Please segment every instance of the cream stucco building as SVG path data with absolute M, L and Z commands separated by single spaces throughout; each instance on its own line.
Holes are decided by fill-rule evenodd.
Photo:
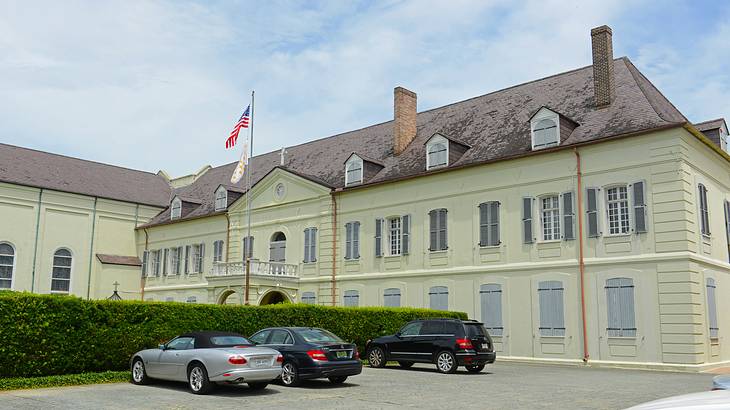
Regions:
M 14 180 L 0 186 L 0 221 L 3 227 L 0 240 L 14 248 L 12 289 L 46 292 L 50 290 L 53 252 L 64 247 L 74 253 L 70 292 L 81 296 L 106 297 L 112 277 L 133 297 L 159 301 L 266 304 L 281 301 L 351 306 L 410 306 L 463 311 L 487 325 L 502 357 L 698 369 L 729 361 L 730 302 L 724 298 L 730 288 L 730 157 L 726 151 L 727 126 L 722 119 L 693 125 L 625 58 L 613 59 L 610 29 L 605 26 L 592 30 L 593 65 L 417 114 L 416 94 L 399 87 L 394 90 L 394 120 L 252 158 L 252 189 L 228 183 L 235 164 L 206 168 L 182 178 L 142 173 L 149 198 L 49 191 L 38 208 L 39 188 Z M 35 247 L 36 273 L 29 276 Z M 248 282 L 245 274 L 247 257 L 251 259 Z M 39 222 L 40 230 L 26 229 Z M 250 200 L 250 236 L 247 208 Z

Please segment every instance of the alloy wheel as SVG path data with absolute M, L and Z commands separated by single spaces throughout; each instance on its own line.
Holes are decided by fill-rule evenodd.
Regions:
M 454 358 L 450 353 L 446 352 L 442 352 L 437 359 L 437 365 L 440 371 L 447 373 L 451 371 L 454 365 Z
M 137 360 L 133 365 L 132 376 L 135 382 L 140 383 L 142 382 L 144 375 L 144 366 L 141 360 Z
M 203 385 L 203 373 L 200 368 L 196 366 L 191 370 L 189 380 L 190 378 L 190 385 L 192 390 L 196 392 L 200 391 Z
M 285 363 L 282 369 L 282 374 L 281 378 L 283 383 L 286 385 L 292 385 L 296 380 L 296 370 L 291 363 Z
M 374 367 L 379 367 L 382 365 L 383 359 L 383 353 L 381 349 L 379 348 L 373 348 L 370 352 L 368 358 L 370 364 Z

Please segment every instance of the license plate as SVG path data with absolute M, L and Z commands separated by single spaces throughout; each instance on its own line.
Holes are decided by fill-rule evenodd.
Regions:
M 338 351 L 337 353 L 336 351 L 336 356 L 338 359 L 341 358 L 346 358 L 348 357 L 348 353 L 345 351 Z
M 482 349 L 487 350 L 488 350 L 489 347 L 488 344 L 484 343 L 486 344 L 482 344 Z
M 269 360 L 267 359 L 256 359 L 254 362 L 254 366 L 257 367 L 264 367 L 268 365 L 269 364 Z

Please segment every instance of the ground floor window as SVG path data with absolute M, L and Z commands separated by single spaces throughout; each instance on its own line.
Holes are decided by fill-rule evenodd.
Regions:
M 564 302 L 563 297 L 564 289 L 562 281 L 543 281 L 538 283 L 539 313 L 540 322 L 539 329 L 540 336 L 565 336 L 564 313 Z
M 430 309 L 439 310 L 448 310 L 448 287 L 444 286 L 435 286 L 430 288 L 429 295 Z
M 711 278 L 707 278 L 706 283 L 707 302 L 708 308 L 708 318 L 709 330 L 710 338 L 717 339 L 719 331 L 718 324 L 717 312 L 716 307 L 716 284 L 715 279 Z
M 612 278 L 607 280 L 605 286 L 607 302 L 607 337 L 636 337 L 634 298 L 634 289 L 633 280 L 629 278 Z
M 59 249 L 54 253 L 52 270 L 51 291 L 54 292 L 59 292 L 68 293 L 70 290 L 70 284 L 72 265 L 72 257 L 71 252 L 67 249 Z
M 346 290 L 344 293 L 344 306 L 349 307 L 355 307 L 359 306 L 359 292 L 356 290 Z
M 389 288 L 384 290 L 384 307 L 401 307 L 401 292 L 399 288 Z
M 12 286 L 12 280 L 14 267 L 15 255 L 15 250 L 9 243 L 0 243 L 0 289 L 10 289 Z
M 502 288 L 500 284 L 483 284 L 480 288 L 481 317 L 485 327 L 491 336 L 503 336 L 502 311 Z
M 316 297 L 315 292 L 314 292 L 308 291 L 310 292 L 303 292 L 301 298 L 301 302 L 305 304 L 315 304 L 316 302 Z

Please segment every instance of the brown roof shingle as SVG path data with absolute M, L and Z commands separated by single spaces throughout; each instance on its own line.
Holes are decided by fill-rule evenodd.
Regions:
M 142 264 L 141 260 L 136 256 L 124 256 L 120 255 L 100 254 L 96 254 L 99 261 L 104 264 L 120 265 L 129 266 L 141 266 Z

